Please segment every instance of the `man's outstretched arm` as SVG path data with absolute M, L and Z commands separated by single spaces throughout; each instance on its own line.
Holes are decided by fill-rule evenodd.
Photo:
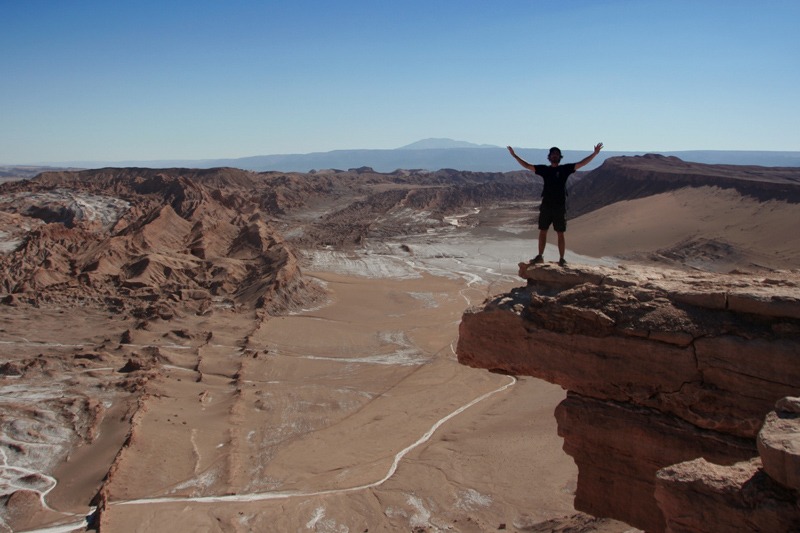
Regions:
M 535 172 L 535 167 L 531 164 L 521 158 L 516 154 L 511 146 L 507 146 L 507 148 L 510 153 L 517 161 L 521 166 L 527 169 Z
M 575 164 L 575 170 L 579 169 L 591 162 L 594 158 L 600 151 L 603 147 L 603 143 L 599 143 L 595 145 L 593 153 L 588 156 L 579 162 Z

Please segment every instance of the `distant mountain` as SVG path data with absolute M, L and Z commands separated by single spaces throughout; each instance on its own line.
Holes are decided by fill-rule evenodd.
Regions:
M 499 148 L 498 146 L 485 144 L 480 145 L 464 141 L 460 141 L 447 138 L 427 138 L 399 148 L 399 150 L 432 149 L 470 148 Z
M 75 161 L 64 163 L 52 163 L 53 166 L 62 166 L 86 168 L 121 167 L 172 168 L 176 167 L 201 168 L 229 167 L 257 171 L 308 172 L 312 170 L 335 169 L 345 170 L 353 168 L 369 167 L 379 172 L 392 172 L 399 169 L 415 169 L 430 170 L 449 169 L 484 172 L 507 172 L 521 168 L 508 153 L 505 147 L 483 145 L 443 138 L 429 138 L 395 149 L 364 149 L 294 154 L 263 155 L 239 158 L 192 160 L 166 160 L 99 162 L 95 161 Z M 666 156 L 675 156 L 685 161 L 710 164 L 727 164 L 778 167 L 800 167 L 800 152 L 738 151 L 679 151 L 675 152 L 660 152 Z M 516 148 L 517 154 L 533 164 L 547 164 L 547 148 Z M 600 166 L 604 160 L 610 157 L 643 155 L 647 152 L 617 151 L 604 150 L 583 170 L 591 170 Z M 564 162 L 577 162 L 591 153 L 590 147 L 584 150 L 563 150 Z
M 273 170 L 307 172 L 313 169 L 343 169 L 370 167 L 379 172 L 391 172 L 398 169 L 414 169 L 437 170 L 445 168 L 483 172 L 504 172 L 522 169 L 504 147 L 478 146 L 437 148 L 432 140 L 426 140 L 393 150 L 340 150 L 320 153 L 258 156 L 235 159 L 226 159 L 203 161 L 203 167 L 226 166 L 257 171 Z M 800 152 L 724 151 L 692 151 L 688 152 L 662 152 L 666 156 L 675 156 L 685 161 L 710 164 L 724 164 L 789 167 L 800 167 Z M 533 164 L 547 164 L 547 148 L 521 148 L 516 150 L 517 154 Z M 604 150 L 584 170 L 590 170 L 599 167 L 608 157 L 645 155 L 645 152 L 608 151 Z M 576 162 L 591 154 L 590 150 L 565 150 L 563 152 L 565 162 Z M 425 148 L 412 148 L 416 146 L 429 146 Z

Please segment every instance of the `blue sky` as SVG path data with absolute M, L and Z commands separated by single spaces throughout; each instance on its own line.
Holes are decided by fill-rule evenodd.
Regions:
M 270 1 L 148 0 L 123 2 L 0 0 L 0 164 L 32 164 L 54 162 L 217 158 L 361 148 L 392 149 L 427 137 L 447 137 L 476 143 L 536 148 L 558 145 L 566 149 L 589 150 L 599 140 L 611 151 L 742 150 L 800 150 L 800 32 L 800 3 L 795 0 L 757 2 L 701 0 L 545 0 Z

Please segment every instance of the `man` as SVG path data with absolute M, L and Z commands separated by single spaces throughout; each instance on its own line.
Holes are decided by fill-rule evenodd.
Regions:
M 560 258 L 558 263 L 561 267 L 567 265 L 564 256 L 566 247 L 564 234 L 566 230 L 566 183 L 569 176 L 577 170 L 590 163 L 603 147 L 603 143 L 598 143 L 594 148 L 593 153 L 576 163 L 560 165 L 562 157 L 559 147 L 552 147 L 547 155 L 551 165 L 533 165 L 518 157 L 511 146 L 507 147 L 510 153 L 521 166 L 532 171 L 543 178 L 544 184 L 538 222 L 539 231 L 538 244 L 538 254 L 531 262 L 535 264 L 543 262 L 543 254 L 546 246 L 548 229 L 552 223 L 558 237 L 558 247 Z

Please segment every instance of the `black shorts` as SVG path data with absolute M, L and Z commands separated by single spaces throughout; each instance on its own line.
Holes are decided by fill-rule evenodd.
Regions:
M 548 230 L 551 224 L 556 232 L 566 232 L 566 205 L 554 205 L 543 203 L 540 205 L 539 212 L 538 226 L 540 230 Z

